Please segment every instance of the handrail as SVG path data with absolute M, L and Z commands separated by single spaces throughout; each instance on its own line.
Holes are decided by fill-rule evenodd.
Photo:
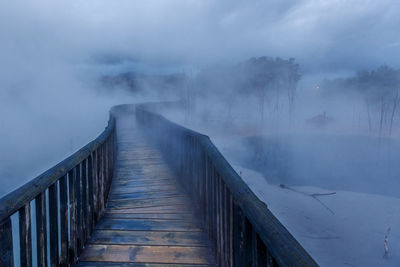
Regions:
M 198 205 L 199 213 L 203 215 L 205 227 L 216 250 L 216 257 L 219 266 L 319 266 L 313 259 L 270 211 L 264 202 L 258 199 L 243 180 L 233 169 L 211 141 L 209 137 L 172 122 L 151 110 L 155 103 L 136 105 L 136 120 L 147 129 L 146 134 L 157 142 L 169 163 L 177 173 L 182 183 Z
M 113 172 L 116 152 L 116 137 L 115 133 L 116 121 L 115 115 L 118 111 L 119 106 L 110 109 L 110 116 L 107 127 L 98 137 L 70 156 L 34 179 L 0 199 L 0 266 L 14 266 L 13 236 L 11 216 L 17 214 L 19 220 L 18 224 L 19 234 L 20 260 L 21 266 L 32 266 L 31 201 L 35 206 L 36 230 L 37 266 L 47 266 L 48 260 L 51 266 L 66 266 L 74 264 L 88 239 L 94 227 L 104 210 Z M 50 255 L 47 255 L 47 244 L 49 238 L 49 245 Z M 49 215 L 49 224 L 45 219 Z M 59 236 L 61 246 L 59 251 Z M 48 231 L 50 235 L 48 239 L 47 235 Z

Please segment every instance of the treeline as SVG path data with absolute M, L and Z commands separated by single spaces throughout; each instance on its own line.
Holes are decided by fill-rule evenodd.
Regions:
M 257 101 L 258 111 L 261 123 L 264 123 L 265 116 L 267 112 L 273 117 L 278 118 L 277 115 L 286 110 L 291 118 L 293 111 L 297 85 L 300 79 L 299 66 L 293 58 L 287 60 L 279 58 L 263 57 L 254 58 L 235 64 L 227 66 L 218 66 L 202 69 L 197 75 L 194 83 L 197 90 L 201 96 L 212 97 L 217 98 L 222 103 L 227 106 L 229 112 L 237 106 L 243 110 L 243 106 L 239 104 L 246 98 L 252 98 Z
M 100 81 L 103 86 L 108 89 L 124 88 L 132 93 L 157 95 L 162 99 L 180 98 L 184 104 L 188 115 L 193 115 L 196 108 L 208 108 L 212 105 L 222 106 L 227 114 L 214 114 L 219 116 L 227 115 L 228 120 L 232 119 L 233 111 L 241 112 L 244 108 L 243 103 L 244 99 L 257 103 L 246 108 L 254 109 L 253 113 L 258 113 L 261 125 L 266 121 L 266 114 L 271 115 L 267 118 L 281 119 L 278 114 L 286 112 L 291 119 L 293 113 L 297 84 L 300 79 L 299 66 L 293 58 L 285 60 L 280 58 L 259 57 L 250 59 L 234 64 L 208 66 L 196 71 L 186 70 L 185 72 L 165 75 L 147 75 L 131 72 L 101 77 Z
M 399 89 L 400 91 L 400 70 L 391 68 L 387 66 L 382 66 L 370 71 L 366 70 L 360 71 L 353 76 L 345 78 L 326 80 L 321 84 L 321 91 L 325 97 L 331 97 L 342 96 L 354 99 L 359 101 L 364 104 L 368 127 L 370 132 L 378 131 L 380 136 L 385 132 L 391 135 L 396 117 L 398 113 L 400 98 Z

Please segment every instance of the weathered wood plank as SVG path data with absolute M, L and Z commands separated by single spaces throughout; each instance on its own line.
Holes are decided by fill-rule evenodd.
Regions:
M 159 192 L 144 192 L 133 194 L 110 194 L 108 199 L 112 201 L 112 200 L 125 199 L 149 199 L 158 198 L 173 197 L 184 196 L 186 195 L 181 192 L 175 191 L 164 191 Z
M 96 227 L 96 229 L 115 230 L 142 230 L 165 231 L 201 231 L 201 228 L 198 223 L 194 222 L 176 221 L 170 221 L 151 219 L 146 220 L 142 219 L 119 219 L 105 218 L 100 221 Z
M 90 243 L 81 256 L 81 261 L 126 262 L 153 263 L 166 263 L 213 264 L 215 263 L 210 248 L 200 247 L 187 247 L 165 246 L 144 246 L 122 245 L 92 245 Z
M 179 189 L 180 188 L 176 185 L 147 185 L 149 186 L 133 187 L 122 187 L 114 188 L 109 192 L 113 194 L 116 193 L 133 193 L 131 194 L 145 192 L 164 191 L 174 190 L 178 191 Z
M 130 231 L 108 230 L 98 230 L 93 233 L 89 243 L 94 244 L 109 244 L 132 245 L 141 245 L 148 246 L 152 245 L 165 246 L 195 246 L 208 247 L 210 246 L 207 235 L 203 232 L 158 231 Z
M 109 200 L 107 206 L 109 208 L 121 209 L 134 208 L 146 207 L 161 206 L 184 205 L 191 201 L 188 197 L 184 197 L 180 196 L 182 197 L 167 197 L 163 198 L 143 199 L 127 199 Z
M 192 213 L 193 212 L 193 208 L 191 205 L 187 204 L 188 205 L 182 205 L 164 206 L 144 207 L 139 208 L 121 209 L 106 209 L 106 212 L 113 213 L 188 213 Z
M 107 262 L 107 266 L 111 266 L 130 267 L 166 267 L 164 266 L 173 267 L 218 267 L 214 264 L 179 264 L 149 263 L 132 263 L 112 262 Z M 93 267 L 104 266 L 104 262 L 81 262 L 75 266 L 79 267 Z
M 171 220 L 177 220 L 192 221 L 197 219 L 194 214 L 188 213 L 136 213 L 138 214 L 132 213 L 110 213 L 106 212 L 104 215 L 104 218 L 125 219 L 150 219 Z
M 170 179 L 166 179 L 162 180 L 154 180 L 142 181 L 144 180 L 138 181 L 134 180 L 120 181 L 113 181 L 112 186 L 112 188 L 117 188 L 122 186 L 125 187 L 140 187 L 152 185 L 159 185 L 157 186 L 166 185 L 176 185 L 177 183 L 177 181 Z

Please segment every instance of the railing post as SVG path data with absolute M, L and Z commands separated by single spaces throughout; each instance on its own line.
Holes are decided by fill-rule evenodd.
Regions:
M 82 205 L 81 232 L 81 239 L 82 237 L 81 246 L 83 250 L 83 248 L 85 243 L 86 243 L 88 235 L 89 235 L 87 227 L 88 217 L 88 191 L 87 172 L 87 168 L 86 159 L 84 159 L 81 164 L 81 181 L 82 201 Z
M 57 183 L 55 183 L 49 187 L 49 221 L 50 244 L 50 266 L 57 266 L 59 265 L 58 258 L 58 196 Z
M 47 266 L 47 240 L 46 217 L 46 202 L 45 191 L 41 193 L 35 198 L 36 222 L 36 227 L 37 249 L 37 260 L 38 266 Z
M 75 168 L 68 172 L 69 184 L 69 201 L 70 211 L 69 215 L 70 223 L 70 235 L 69 254 L 69 258 L 68 260 L 70 264 L 74 264 L 76 262 L 77 258 L 77 234 L 76 223 L 77 205 L 75 195 L 76 189 L 75 182 L 76 184 L 75 173 Z
M 12 233 L 12 229 L 11 220 L 9 216 L 8 218 L 1 222 L 0 223 L 0 241 L 1 239 L 0 246 L 0 266 L 8 267 L 12 267 L 14 265 L 13 260 L 13 252 Z
M 68 262 L 68 257 L 69 259 L 68 252 L 68 194 L 67 190 L 68 190 L 67 184 L 68 180 L 66 175 L 59 179 L 60 202 L 60 246 L 61 244 L 60 251 L 60 266 L 67 266 Z
M 93 202 L 94 197 L 93 184 L 94 186 L 93 171 L 93 159 L 92 154 L 88 156 L 87 163 L 87 171 L 88 191 L 88 206 L 87 227 L 87 238 L 89 238 L 92 232 L 93 227 L 94 223 L 94 214 L 93 210 L 94 204 L 93 206 L 94 200 Z
M 32 266 L 32 255 L 31 232 L 31 219 L 30 202 L 28 202 L 24 207 L 20 208 L 18 212 L 19 214 L 19 225 L 20 247 L 20 264 L 22 267 L 27 266 Z
M 104 162 L 104 146 L 102 145 L 99 150 L 99 163 L 100 161 L 99 168 L 99 192 L 99 215 L 101 218 L 104 208 L 105 205 L 104 200 L 104 195 L 105 197 L 104 188 L 105 174 L 104 170 L 105 166 Z
M 75 189 L 76 209 L 76 222 L 75 220 L 76 226 L 77 250 L 76 252 L 78 256 L 82 250 L 83 246 L 82 233 L 82 191 L 81 170 L 81 163 L 75 167 Z

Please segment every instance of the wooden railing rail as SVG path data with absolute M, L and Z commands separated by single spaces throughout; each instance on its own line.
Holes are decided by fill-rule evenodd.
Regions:
M 113 173 L 116 150 L 116 140 L 115 129 L 116 121 L 113 108 L 110 112 L 110 117 L 108 125 L 101 135 L 72 155 L 36 178 L 0 199 L 0 266 L 14 266 L 14 254 L 19 256 L 20 266 L 33 266 L 33 261 L 32 253 L 36 253 L 36 266 L 65 266 L 72 265 L 76 262 L 96 223 L 103 213 Z M 11 217 L 17 215 L 17 231 L 13 231 Z M 32 251 L 32 237 L 36 235 L 36 251 Z M 19 235 L 19 241 L 13 246 L 13 234 Z M 19 247 L 19 253 L 12 248 Z M 36 224 L 35 229 L 31 226 Z
M 136 107 L 136 118 L 148 135 L 158 144 L 166 159 L 176 172 L 181 182 L 192 197 L 198 206 L 199 212 L 203 217 L 204 224 L 215 249 L 218 266 L 318 266 L 312 258 L 287 230 L 269 210 L 265 204 L 259 200 L 221 154 L 208 137 L 167 120 L 163 116 L 151 111 L 149 107 L 155 105 L 143 104 Z

